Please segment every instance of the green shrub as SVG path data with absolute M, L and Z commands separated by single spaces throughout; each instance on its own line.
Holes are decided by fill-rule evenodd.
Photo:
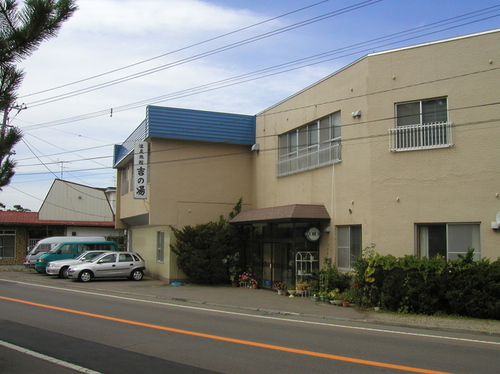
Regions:
M 210 222 L 193 226 L 185 226 L 181 230 L 171 227 L 177 241 L 169 247 L 177 256 L 177 265 L 184 272 L 191 282 L 198 284 L 219 284 L 226 283 L 238 273 L 238 267 L 239 251 L 241 247 L 241 234 L 238 228 L 231 225 L 221 216 L 218 222 Z M 229 217 L 234 216 L 241 208 L 241 198 L 240 200 Z
M 438 257 L 432 259 L 409 256 L 398 258 L 390 255 L 382 256 L 374 251 L 372 247 L 365 250 L 354 268 L 354 281 L 358 302 L 364 308 L 378 306 L 390 311 L 433 315 L 437 313 L 466 316 L 478 318 L 487 318 L 500 319 L 500 260 L 491 263 L 487 260 L 473 261 L 473 249 L 455 261 L 447 261 Z

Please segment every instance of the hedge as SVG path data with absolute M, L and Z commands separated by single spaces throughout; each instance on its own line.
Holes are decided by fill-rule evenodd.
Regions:
M 356 262 L 352 289 L 357 303 L 364 308 L 379 307 L 388 311 L 429 315 L 440 314 L 455 315 L 487 319 L 500 319 L 500 259 L 493 262 L 487 259 L 473 261 L 473 248 L 467 254 L 454 261 L 447 261 L 438 257 L 430 259 L 413 256 L 407 256 L 399 258 L 389 255 L 383 256 L 371 250 L 365 250 L 364 255 Z

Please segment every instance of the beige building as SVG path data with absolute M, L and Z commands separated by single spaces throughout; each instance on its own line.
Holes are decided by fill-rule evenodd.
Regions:
M 179 229 L 187 225 L 194 225 L 216 220 L 222 215 L 227 217 L 240 198 L 251 202 L 251 165 L 250 148 L 255 139 L 255 117 L 242 115 L 149 106 L 146 112 L 146 118 L 122 145 L 115 147 L 115 166 L 118 172 L 116 228 L 129 229 L 129 249 L 139 252 L 146 260 L 148 274 L 171 281 L 186 279 L 183 273 L 177 268 L 175 258 L 169 246 L 174 239 L 171 226 Z M 139 175 L 138 144 L 147 143 L 147 166 L 146 175 Z M 137 185 L 138 178 L 142 178 L 144 186 Z M 144 195 L 136 194 L 143 187 Z
M 294 282 L 322 266 L 324 260 L 335 263 L 341 269 L 349 270 L 364 247 L 374 246 L 381 254 L 433 256 L 440 255 L 453 260 L 473 247 L 477 258 L 497 259 L 500 255 L 500 234 L 496 216 L 500 209 L 500 100 L 500 30 L 481 33 L 368 55 L 255 116 L 255 140 L 241 144 L 189 138 L 189 127 L 179 139 L 156 139 L 134 133 L 128 141 L 148 141 L 150 148 L 148 195 L 147 199 L 133 199 L 132 194 L 118 189 L 117 228 L 131 228 L 133 249 L 148 254 L 148 268 L 156 275 L 169 279 L 181 278 L 167 249 L 171 238 L 168 227 L 205 222 L 227 213 L 239 198 L 243 197 L 244 211 L 232 221 L 252 228 L 252 236 L 246 245 L 247 261 L 264 287 L 280 280 Z M 127 157 L 115 157 L 115 164 L 123 181 Z M 163 244 L 165 261 L 158 261 L 155 255 Z M 162 231 L 167 235 L 162 245 L 157 244 Z M 141 216 L 148 215 L 149 221 L 133 222 Z

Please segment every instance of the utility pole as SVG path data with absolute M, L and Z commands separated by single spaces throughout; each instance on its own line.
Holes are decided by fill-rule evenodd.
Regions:
M 61 164 L 61 166 L 60 179 L 63 180 L 64 164 L 64 163 L 68 163 L 70 161 L 59 161 L 57 162 Z

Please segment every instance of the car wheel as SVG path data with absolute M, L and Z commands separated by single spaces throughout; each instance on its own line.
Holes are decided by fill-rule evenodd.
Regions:
M 63 278 L 67 279 L 69 278 L 68 273 L 68 268 L 70 267 L 64 267 L 60 270 L 59 274 L 59 278 Z
M 80 273 L 78 276 L 79 281 L 84 282 L 88 282 L 92 279 L 92 275 L 90 271 L 85 270 L 81 272 Z
M 132 271 L 130 279 L 131 278 L 132 280 L 139 281 L 143 279 L 143 271 L 139 269 Z

